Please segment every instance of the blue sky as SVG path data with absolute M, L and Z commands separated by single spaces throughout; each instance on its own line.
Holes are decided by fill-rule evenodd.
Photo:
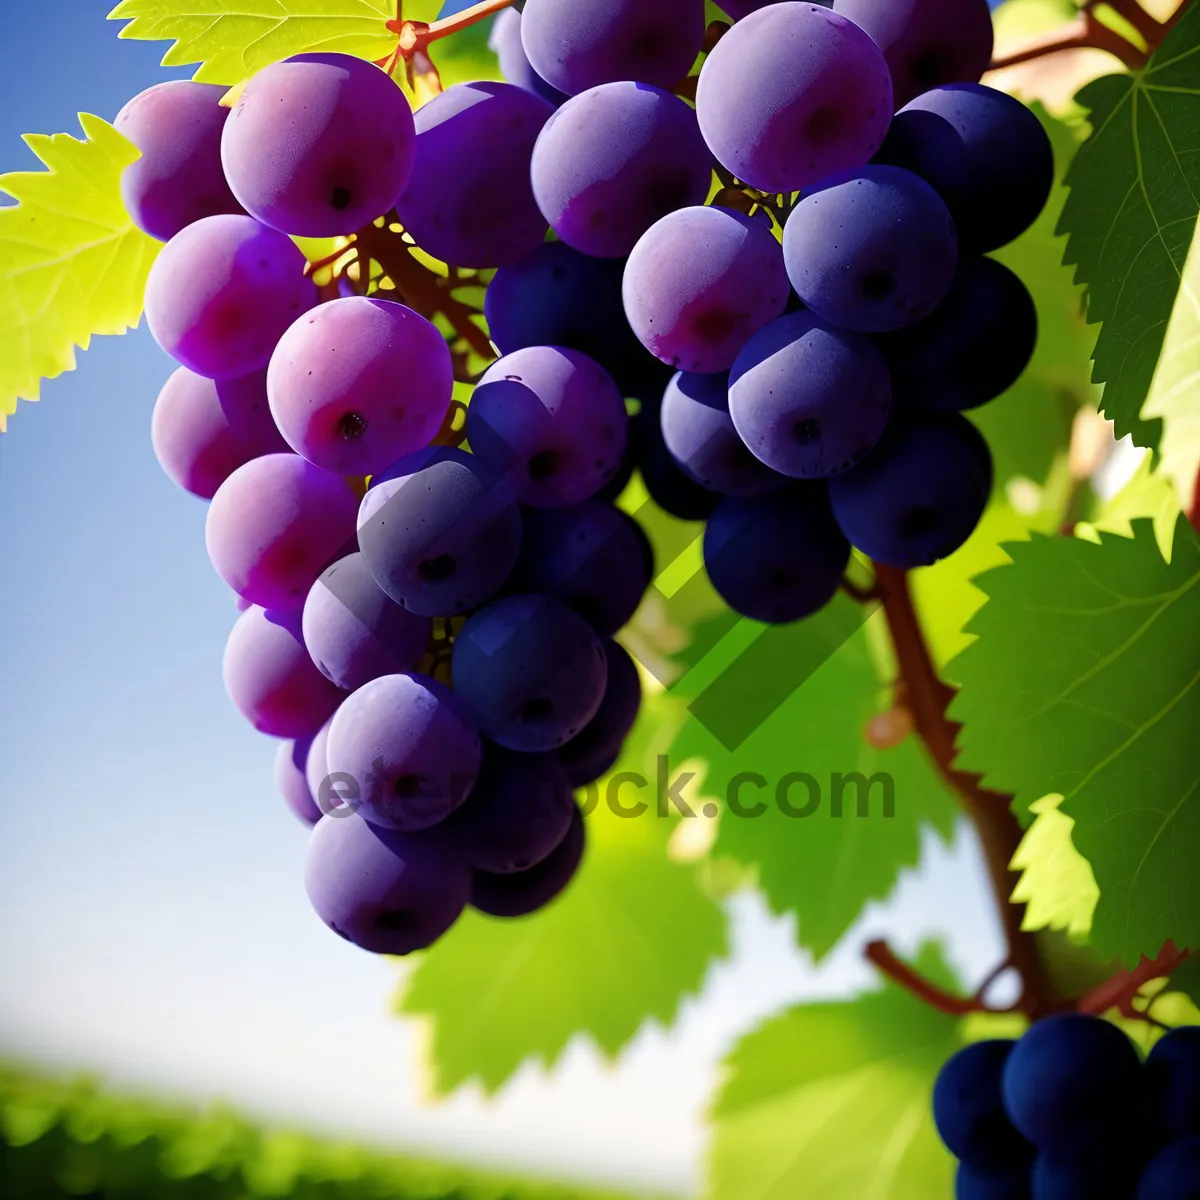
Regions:
M 996 951 L 992 919 L 972 874 L 975 848 L 966 840 L 951 854 L 934 849 L 924 877 L 906 882 L 891 910 L 870 910 L 860 928 L 818 973 L 795 950 L 787 922 L 771 921 L 751 899 L 734 905 L 736 960 L 717 970 L 675 1031 L 645 1030 L 614 1071 L 605 1069 L 585 1043 L 574 1045 L 556 1073 L 524 1070 L 495 1104 L 469 1092 L 436 1109 L 420 1105 L 415 1030 L 385 1015 L 396 971 L 329 936 L 310 913 L 299 880 L 306 836 L 272 792 L 273 743 L 248 729 L 222 691 L 219 658 L 236 608 L 204 555 L 204 504 L 174 488 L 158 469 L 149 444 L 149 412 L 171 365 L 143 331 L 97 342 L 74 373 L 45 385 L 41 404 L 21 406 L 0 441 L 0 678 L 3 682 L 0 757 L 7 775 L 0 840 L 0 1053 L 95 1069 L 118 1082 L 200 1097 L 225 1096 L 259 1113 L 361 1137 L 565 1173 L 694 1189 L 703 1145 L 702 1111 L 721 1053 L 738 1033 L 788 999 L 863 986 L 871 977 L 856 955 L 867 931 L 897 930 L 902 948 L 920 931 L 943 930 L 969 973 L 983 973 Z M 5 7 L 0 18 L 0 65 L 9 95 L 0 112 L 0 171 L 33 165 L 20 133 L 74 131 L 81 108 L 111 119 L 129 96 L 171 73 L 157 66 L 162 46 L 120 41 L 104 19 L 109 0 L 43 0 Z

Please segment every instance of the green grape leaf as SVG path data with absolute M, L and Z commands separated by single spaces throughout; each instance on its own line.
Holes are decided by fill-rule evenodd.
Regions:
M 792 625 L 764 631 L 728 666 L 707 683 L 703 667 L 685 677 L 672 694 L 694 701 L 704 720 L 690 714 L 675 737 L 668 758 L 681 771 L 685 763 L 703 764 L 703 792 L 726 800 L 713 853 L 756 866 L 758 881 L 774 911 L 796 913 L 798 941 L 818 959 L 828 953 L 851 926 L 869 900 L 886 898 L 903 870 L 919 863 L 922 829 L 928 826 L 949 838 L 958 812 L 914 736 L 891 749 L 877 750 L 866 739 L 867 724 L 882 706 L 880 681 L 871 643 L 883 618 L 877 613 L 863 626 L 860 606 L 841 596 L 814 618 Z M 714 735 L 728 714 L 733 717 L 771 695 L 781 702 L 733 752 Z
M 38 400 L 41 380 L 55 377 L 76 366 L 75 347 L 86 350 L 93 336 L 122 334 L 140 320 L 146 277 L 160 245 L 134 227 L 121 201 L 120 179 L 123 169 L 139 157 L 138 151 L 108 123 L 91 114 L 79 114 L 85 141 L 70 135 L 26 135 L 25 141 L 48 170 L 14 172 L 0 176 L 0 189 L 19 203 L 0 208 L 0 433 L 20 400 Z
M 1200 92 L 1200 6 L 1192 6 L 1139 73 L 1105 76 L 1085 86 L 1076 98 L 1089 112 L 1093 131 L 1076 156 L 1066 179 L 1070 190 L 1059 228 L 1069 236 L 1065 261 L 1077 267 L 1076 278 L 1087 285 L 1088 320 L 1101 323 L 1094 356 L 1094 381 L 1104 384 L 1103 411 L 1114 421 L 1118 438 L 1130 433 L 1137 444 L 1154 448 L 1161 435 L 1160 421 L 1139 418 L 1160 354 L 1200 210 L 1200 125 L 1194 115 Z
M 727 1079 L 713 1109 L 714 1131 L 709 1166 L 711 1200 L 893 1200 L 951 1195 L 954 1163 L 941 1143 L 932 1120 L 931 1091 L 939 1068 L 961 1044 L 960 1024 L 891 985 L 847 1003 L 799 1004 L 743 1038 L 726 1059 Z M 927 947 L 917 965 L 930 976 L 937 973 L 941 955 Z
M 1043 124 L 1054 148 L 1057 171 L 1055 187 L 1040 217 L 1025 234 L 993 255 L 1020 276 L 1033 297 L 1038 313 L 1038 343 L 1029 366 L 1008 392 L 969 414 L 988 440 L 993 455 L 997 487 L 1002 487 L 1016 475 L 1042 484 L 1049 473 L 1056 456 L 1069 446 L 1073 416 L 1081 404 L 1098 402 L 1099 389 L 1087 383 L 1095 334 L 1083 317 L 1083 287 L 1074 282 L 1072 270 L 1062 263 L 1065 240 L 1056 231 L 1068 193 L 1062 178 L 1080 143 L 1080 129 L 1053 116 L 1037 103 L 1032 108 Z
M 297 53 L 317 51 L 345 53 L 373 60 L 383 59 L 395 49 L 398 37 L 386 27 L 396 15 L 396 0 L 122 0 L 109 14 L 110 19 L 128 21 L 118 36 L 142 40 L 169 40 L 173 42 L 163 58 L 164 65 L 201 64 L 194 77 L 200 81 L 234 85 L 268 64 Z
M 1077 524 L 1075 535 L 1099 542 L 1099 532 L 1106 531 L 1129 537 L 1133 536 L 1133 521 L 1139 518 L 1152 519 L 1157 545 L 1165 560 L 1170 561 L 1176 525 L 1181 511 L 1179 495 L 1166 473 L 1152 469 L 1152 456 L 1148 452 L 1124 487 L 1105 503 L 1090 522 Z
M 1151 521 L 1138 519 L 1131 539 L 1103 533 L 1098 544 L 1075 538 L 1041 538 L 1007 547 L 1013 563 L 988 572 L 975 581 L 989 598 L 968 628 L 978 638 L 950 667 L 962 686 L 949 712 L 961 724 L 959 766 L 984 775 L 986 785 L 1013 795 L 1016 813 L 1026 818 L 1030 804 L 1051 790 L 1064 796 L 1060 810 L 1075 821 L 1073 840 L 1080 854 L 1090 862 L 1100 893 L 1090 937 L 1098 952 L 1134 964 L 1142 953 L 1155 954 L 1168 937 L 1182 944 L 1200 944 L 1200 878 L 1195 871 L 1194 848 L 1200 841 L 1200 641 L 1200 542 L 1185 520 L 1178 521 L 1170 564 L 1159 553 Z
M 1170 975 L 1169 991 L 1186 995 L 1196 1006 L 1200 1006 L 1200 952 L 1195 952 Z
M 577 878 L 555 902 L 531 917 L 504 921 L 469 910 L 443 939 L 425 955 L 402 987 L 398 1011 L 427 1019 L 430 1033 L 428 1061 L 433 1089 L 442 1095 L 475 1078 L 489 1093 L 498 1089 L 527 1058 L 552 1066 L 576 1033 L 587 1033 L 605 1053 L 614 1057 L 649 1017 L 669 1026 L 684 996 L 699 990 L 711 962 L 727 952 L 726 920 L 722 909 L 698 888 L 695 867 L 668 858 L 668 838 L 678 823 L 657 817 L 653 797 L 647 792 L 650 808 L 642 817 L 621 819 L 602 801 L 587 818 L 588 848 Z M 640 771 L 654 786 L 654 768 L 645 763 L 648 740 L 671 715 L 647 699 L 646 712 L 616 770 Z M 632 804 L 634 793 L 627 787 L 619 799 Z
M 1075 848 L 1072 836 L 1075 821 L 1060 810 L 1062 796 L 1051 795 L 1034 802 L 1029 809 L 1036 817 L 1026 832 L 1010 866 L 1022 873 L 1011 899 L 1026 906 L 1022 927 L 1026 932 L 1048 929 L 1066 932 L 1074 937 L 1085 937 L 1090 930 L 1099 893 L 1091 866 Z

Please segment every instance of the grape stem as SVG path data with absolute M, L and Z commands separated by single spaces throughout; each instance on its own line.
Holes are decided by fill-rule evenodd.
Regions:
M 429 44 L 474 25 L 512 5 L 513 0 L 484 0 L 452 16 L 430 23 L 405 20 L 400 16 L 386 24 L 388 29 L 397 34 L 399 39 L 399 54 L 409 60 L 419 51 L 424 51 Z
M 1148 58 L 1147 52 L 1134 45 L 1101 21 L 1088 9 L 1081 13 L 1076 19 L 1060 29 L 1033 39 L 1019 50 L 993 59 L 988 71 L 995 71 L 1033 61 L 1062 51 L 1082 49 L 1099 49 L 1111 54 L 1133 71 L 1145 65 Z
M 1128 1019 L 1142 1019 L 1146 1015 L 1133 1008 L 1133 1001 L 1143 986 L 1152 980 L 1170 976 L 1190 956 L 1187 949 L 1181 950 L 1169 939 L 1154 959 L 1142 956 L 1136 968 L 1119 972 L 1110 979 L 1084 995 L 1074 1006 L 1078 1011 L 1098 1015 L 1115 1008 Z
M 1022 993 L 1013 1007 L 1034 1019 L 1053 1010 L 1058 998 L 1047 976 L 1033 935 L 1021 929 L 1025 906 L 1010 901 L 1017 879 L 1010 866 L 1024 833 L 1011 808 L 1012 797 L 983 788 L 980 777 L 955 767 L 956 739 L 961 726 L 949 718 L 946 712 L 955 692 L 936 673 L 914 605 L 906 571 L 876 563 L 876 587 L 882 592 L 884 609 L 895 650 L 905 702 L 911 712 L 915 729 L 927 748 L 941 776 L 958 797 L 979 836 L 1007 943 L 1006 966 L 1014 967 L 1021 979 Z M 966 1011 L 982 1011 L 982 1003 L 976 998 Z

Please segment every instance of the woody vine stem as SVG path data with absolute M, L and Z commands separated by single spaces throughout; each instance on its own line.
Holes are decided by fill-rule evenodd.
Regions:
M 998 975 L 1011 968 L 1021 980 L 1018 999 L 1002 1011 L 1020 1012 L 1032 1020 L 1063 1010 L 1100 1013 L 1115 1009 L 1128 1018 L 1151 1019 L 1133 1003 L 1144 983 L 1172 973 L 1189 954 L 1168 941 L 1153 960 L 1144 956 L 1136 968 L 1118 970 L 1109 980 L 1082 996 L 1061 997 L 1049 980 L 1035 936 L 1022 929 L 1024 906 L 1011 902 L 1016 879 L 1010 865 L 1022 838 L 1023 829 L 1012 811 L 1013 797 L 984 788 L 980 778 L 955 766 L 958 726 L 947 714 L 955 691 L 937 675 L 916 611 L 906 572 L 876 564 L 874 586 L 863 589 L 847 582 L 845 590 L 861 603 L 881 603 L 895 649 L 899 673 L 895 699 L 897 707 L 906 709 L 936 768 L 977 830 L 1005 935 L 1005 957 L 971 997 L 956 996 L 921 976 L 880 940 L 866 946 L 866 957 L 885 975 L 929 1005 L 952 1016 L 992 1011 L 985 994 Z M 466 352 L 491 358 L 490 346 L 472 307 L 454 298 L 455 272 L 442 279 L 411 255 L 394 222 L 366 228 L 357 235 L 355 249 L 336 269 L 340 275 L 355 258 L 360 264 L 355 286 L 366 291 L 371 262 L 377 263 L 406 301 L 427 316 L 442 315 L 457 334 L 456 376 L 467 379 Z M 1094 49 L 1107 52 L 1132 71 L 1142 68 L 1193 0 L 1182 0 L 1170 17 L 1160 21 L 1134 0 L 1085 0 L 1075 21 L 993 61 L 990 70 L 1001 70 L 1071 50 Z M 391 73 L 403 60 L 410 88 L 419 95 L 440 93 L 441 82 L 429 50 L 433 43 L 476 24 L 510 6 L 514 0 L 484 0 L 446 19 L 429 23 L 404 19 L 403 0 L 397 0 L 397 15 L 387 26 L 397 37 L 396 49 L 379 64 Z M 783 224 L 788 198 L 753 195 L 722 175 L 727 201 L 734 207 L 766 206 Z M 730 26 L 718 20 L 710 26 L 703 50 L 709 52 Z M 683 96 L 693 95 L 694 81 L 689 78 L 676 89 Z

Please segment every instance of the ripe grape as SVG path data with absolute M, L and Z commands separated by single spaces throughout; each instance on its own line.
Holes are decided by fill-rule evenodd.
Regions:
M 961 251 L 986 252 L 1008 244 L 1031 225 L 1045 205 L 1054 181 L 1053 150 L 1045 130 L 1031 110 L 1014 97 L 977 83 L 958 83 L 932 89 L 914 99 L 896 115 L 878 160 L 906 169 L 924 178 L 941 196 L 956 221 Z
M 226 645 L 223 672 L 226 689 L 237 708 L 260 732 L 277 737 L 295 739 L 313 736 L 336 709 L 344 693 L 322 675 L 313 664 L 302 642 L 299 613 L 270 611 L 255 605 L 239 616 Z
M 501 74 L 505 81 L 532 92 L 556 107 L 567 99 L 567 95 L 548 83 L 532 68 L 522 42 L 521 28 L 522 14 L 515 6 L 496 13 L 488 43 L 489 47 L 498 57 Z
M 603 642 L 607 671 L 607 680 L 603 699 L 596 714 L 577 735 L 559 749 L 558 758 L 565 768 L 573 786 L 581 787 L 603 775 L 616 760 L 637 719 L 642 697 L 642 688 L 639 672 L 631 656 L 618 642 L 608 639 Z
M 159 254 L 149 274 L 144 305 L 149 329 L 162 349 L 192 371 L 215 379 L 246 375 L 265 367 L 276 344 L 289 325 L 317 302 L 316 286 L 304 275 L 305 257 L 288 237 L 243 215 L 210 216 L 191 224 L 170 240 Z
M 1030 1168 L 1026 1165 L 1011 1167 L 976 1167 L 964 1161 L 957 1166 L 955 1200 L 1033 1200 Z
M 631 620 L 653 575 L 653 552 L 638 524 L 625 513 L 607 504 L 587 502 L 568 508 L 526 511 L 521 551 L 508 587 L 515 592 L 553 596 L 581 615 L 601 635 L 613 635 Z
M 661 420 L 662 394 L 657 398 L 651 397 L 644 402 L 631 427 L 639 472 L 650 496 L 663 511 L 682 520 L 703 521 L 712 511 L 720 499 L 720 494 L 704 487 L 683 471 L 666 447 Z
M 529 176 L 530 161 L 538 134 L 554 110 L 544 99 L 511 84 L 486 82 L 456 84 L 422 106 L 416 114 L 417 139 L 413 177 L 415 181 L 395 206 L 400 221 L 424 251 L 445 262 L 463 268 L 499 267 L 519 260 L 542 243 L 548 226 L 535 201 Z
M 206 540 L 209 556 L 218 574 L 241 596 L 266 607 L 300 609 L 320 573 L 343 552 L 353 537 L 358 500 L 344 479 L 321 470 L 294 454 L 272 454 L 253 459 L 232 473 L 215 494 L 207 515 Z
M 391 209 L 407 185 L 413 167 L 415 132 L 411 108 L 403 92 L 380 68 L 361 58 L 335 53 L 301 54 L 269 65 L 252 76 L 246 84 L 224 129 L 221 151 L 225 172 L 237 200 L 258 220 L 288 234 L 320 238 L 351 234 Z
M 469 796 L 479 774 L 482 752 L 480 736 L 464 707 L 448 688 L 431 678 L 417 674 L 396 674 L 379 677 L 359 688 L 342 704 L 332 722 L 326 752 L 330 776 L 345 774 L 355 779 L 360 797 L 356 810 L 373 824 L 409 831 L 425 829 L 441 822 Z
M 1172 1137 L 1200 1136 L 1200 1026 L 1186 1026 L 1172 1031 L 1159 1040 L 1150 1052 L 1146 1064 L 1150 1089 L 1160 1124 Z
M 944 412 L 969 410 L 996 398 L 1014 384 L 1031 359 L 1037 339 L 1038 319 L 1033 299 L 1020 279 L 1005 266 L 987 257 L 972 257 L 961 260 L 955 281 L 945 300 L 927 318 L 878 342 L 887 360 L 896 405 Z
M 1018 1042 L 1004 1069 L 1003 1090 L 1006 1109 L 1020 1133 L 1040 1148 L 1053 1147 L 1062 1153 L 1077 1145 L 1096 1146 L 1107 1129 L 1117 1134 L 1131 1124 L 1128 1118 L 1139 1095 L 1141 1065 L 1134 1047 L 1123 1031 L 1099 1018 L 1073 1013 L 1052 1016 L 1033 1025 Z
M 556 599 L 519 594 L 493 602 L 471 616 L 455 640 L 450 663 L 454 689 L 471 710 L 483 734 L 507 749 L 529 752 L 549 751 L 564 745 L 594 717 L 602 702 L 608 674 L 602 641 L 584 619 Z
M 730 376 L 729 409 L 735 428 L 751 452 L 767 466 L 784 475 L 802 479 L 828 478 L 846 471 L 866 457 L 882 437 L 892 409 L 890 383 L 884 359 L 871 342 L 862 335 L 830 327 L 807 310 L 782 316 L 757 333 L 738 357 Z
M 175 79 L 152 86 L 129 101 L 115 118 L 114 127 L 141 151 L 141 157 L 123 170 L 121 181 L 122 200 L 134 223 L 151 236 L 165 242 L 198 219 L 219 214 L 235 214 L 242 211 L 225 178 L 221 162 L 221 136 L 229 111 L 218 103 L 229 89 L 216 85 Z
M 1136 1195 L 1137 1200 L 1200 1200 L 1200 1136 L 1193 1136 L 1173 1142 L 1152 1159 L 1140 1178 Z
M 784 260 L 793 288 L 808 308 L 833 325 L 862 332 L 883 332 L 907 326 L 929 315 L 945 297 L 955 278 L 957 243 L 953 220 L 937 192 L 917 176 L 892 166 L 870 166 L 828 179 L 806 194 L 789 217 L 784 234 Z
M 277 789 L 294 815 L 301 821 L 311 827 L 319 821 L 322 815 L 308 786 L 305 774 L 305 765 L 312 739 L 308 737 L 281 743 L 278 748 L 275 763 L 275 781 Z
M 442 830 L 408 833 L 371 825 L 357 815 L 325 816 L 312 831 L 305 874 L 306 891 L 317 916 L 342 938 L 374 954 L 404 955 L 430 946 L 454 924 L 471 894 L 471 872 L 460 852 Z
M 305 763 L 306 783 L 319 811 L 325 815 L 341 807 L 340 797 L 333 788 L 329 770 L 327 753 L 328 739 L 332 724 L 333 714 L 324 723 L 312 739 Z
M 527 870 L 545 859 L 567 836 L 576 807 L 571 782 L 555 754 L 518 754 L 492 749 L 486 753 L 476 786 L 447 829 L 472 868 L 496 874 L 507 874 Z
M 550 855 L 526 871 L 504 875 L 478 871 L 473 872 L 470 904 L 477 909 L 495 917 L 514 918 L 530 914 L 546 906 L 564 890 L 574 876 L 582 860 L 586 843 L 585 822 L 581 812 L 575 806 L 567 834 Z
M 790 291 L 780 246 L 768 228 L 739 213 L 719 207 L 692 207 L 673 212 L 654 224 L 637 243 L 627 263 L 623 283 L 624 304 L 630 324 L 642 343 L 661 360 L 687 372 L 714 373 L 728 370 L 747 341 L 762 326 L 783 313 Z
M 702 205 L 708 195 L 712 173 L 711 159 L 692 109 L 677 97 L 660 89 L 632 82 L 614 82 L 595 87 L 568 100 L 546 123 L 534 148 L 531 171 L 534 194 L 544 217 L 561 240 L 592 257 L 617 258 L 628 255 L 644 232 L 660 218 L 681 207 Z
M 974 531 L 985 509 L 993 481 L 991 454 L 979 431 L 958 414 L 895 418 L 876 450 L 854 470 L 830 480 L 830 496 L 837 521 L 853 546 L 880 563 L 899 568 L 928 566 L 958 549 Z
M 403 456 L 426 447 L 440 430 L 450 403 L 454 381 L 450 350 L 434 325 L 405 305 L 382 299 L 355 296 L 324 303 L 295 322 L 281 338 L 268 367 L 268 387 L 274 419 L 291 447 L 316 465 L 338 474 L 367 475 L 383 471 Z
M 735 21 L 741 20 L 753 12 L 770 4 L 778 2 L 778 0 L 721 0 L 720 7 Z M 826 0 L 825 6 L 828 7 L 830 0 Z
M 611 374 L 623 396 L 640 396 L 647 392 L 661 392 L 671 370 L 647 351 L 628 325 L 622 297 L 623 260 L 600 260 L 583 254 L 560 241 L 546 243 L 516 263 L 499 269 L 488 287 L 484 308 L 491 339 L 503 355 L 534 346 L 558 346 L 580 351 L 597 361 Z
M 259 453 L 288 453 L 291 448 L 280 432 L 271 413 L 267 391 L 267 373 L 264 368 L 246 375 L 221 379 L 213 381 L 220 406 L 231 424 L 250 432 L 257 444 L 264 447 Z
M 151 438 L 155 454 L 165 473 L 177 485 L 204 499 L 210 499 L 234 470 L 258 456 L 286 447 L 276 431 L 273 439 L 257 436 L 257 431 L 230 416 L 220 402 L 217 384 L 180 366 L 168 379 L 157 399 L 151 420 Z
M 431 633 L 430 619 L 414 615 L 388 598 L 375 582 L 360 553 L 352 553 L 327 568 L 313 586 L 304 604 L 302 629 L 305 643 L 318 669 L 340 687 L 353 691 L 374 679 L 411 670 L 424 655 Z
M 1124 1144 L 1120 1144 L 1124 1131 L 1113 1127 L 1107 1140 L 1097 1142 L 1075 1152 L 1050 1148 L 1039 1153 L 1032 1172 L 1032 1195 L 1035 1200 L 1130 1200 L 1134 1193 L 1140 1164 Z M 1102 1136 L 1097 1129 L 1098 1139 Z
M 700 74 L 696 100 L 700 128 L 715 157 L 737 178 L 771 195 L 801 190 L 827 176 L 863 166 L 880 147 L 893 112 L 892 83 L 882 52 L 865 32 L 848 19 L 811 3 L 780 3 L 755 11 L 736 23 L 709 55 Z
M 729 409 L 729 374 L 695 374 L 680 372 L 675 375 L 664 393 L 660 415 L 663 440 L 673 459 L 688 476 L 709 490 L 725 495 L 757 495 L 773 490 L 785 482 L 784 477 L 769 468 L 750 451 L 736 430 Z
M 940 1137 L 955 1157 L 979 1166 L 1001 1168 L 1032 1157 L 1032 1150 L 1017 1132 L 1004 1109 L 1002 1086 L 1004 1069 L 1016 1043 L 1011 1040 L 989 1040 L 971 1044 L 955 1053 L 940 1070 L 933 1092 L 933 1114 Z
M 834 0 L 834 11 L 850 19 L 867 32 L 881 49 L 891 73 L 897 108 L 919 94 L 942 84 L 979 80 L 991 61 L 993 49 L 993 23 L 987 0 Z
M 358 537 L 363 560 L 378 584 L 391 599 L 415 614 L 428 617 L 457 615 L 489 599 L 501 588 L 515 564 L 521 540 L 521 514 L 509 486 L 478 458 L 455 448 L 434 448 L 403 459 L 373 484 L 363 500 L 358 519 Z
M 788 623 L 811 615 L 827 605 L 840 587 L 851 549 L 831 516 L 825 484 L 795 484 L 784 490 L 763 496 L 722 499 L 710 516 L 704 533 L 704 561 L 711 583 L 733 611 L 752 619 L 772 624 Z
M 628 441 L 628 420 L 623 398 L 608 373 L 585 354 L 559 347 L 543 346 L 517 351 L 502 358 L 489 368 L 476 387 L 467 415 L 466 433 L 475 455 L 509 479 L 521 503 L 536 507 L 554 507 L 577 504 L 593 495 L 618 473 Z
M 582 4 L 577 0 L 527 0 L 521 23 L 522 42 L 532 67 L 553 86 L 572 96 L 604 83 L 629 80 L 671 89 L 687 75 L 701 49 L 706 29 L 703 0 L 601 0 Z

